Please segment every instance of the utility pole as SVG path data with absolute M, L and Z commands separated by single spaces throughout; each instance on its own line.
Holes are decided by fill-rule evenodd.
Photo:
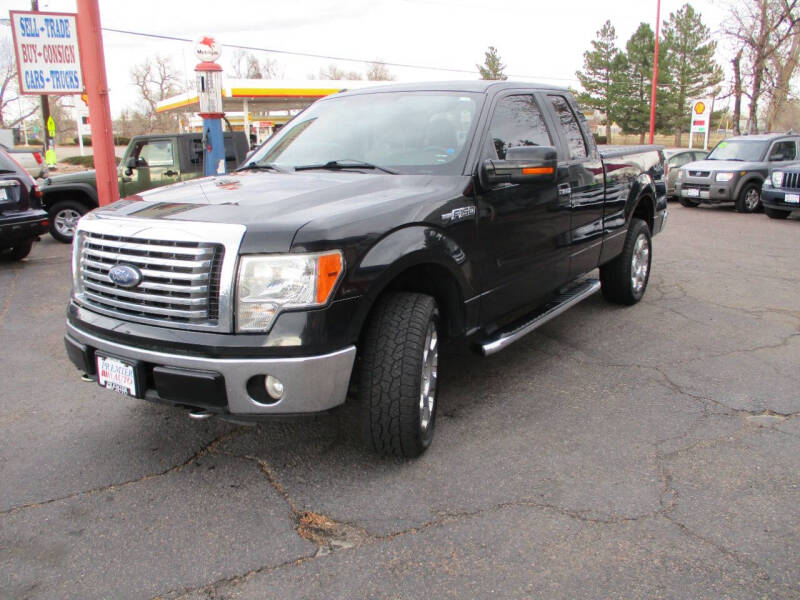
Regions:
M 655 43 L 654 60 L 652 80 L 651 103 L 649 138 L 649 144 L 653 144 L 654 138 L 657 90 L 658 68 L 659 49 L 660 9 L 661 0 L 657 0 L 657 16 L 655 34 Z
M 92 145 L 96 175 L 98 197 L 100 207 L 119 200 L 119 189 L 113 141 L 112 123 L 110 110 L 98 0 L 77 0 L 77 25 L 81 47 L 82 68 L 90 115 L 92 131 Z
M 50 118 L 50 111 L 48 95 L 44 94 L 40 96 L 41 100 L 42 122 L 42 136 L 44 141 L 43 154 L 44 156 L 49 148 L 48 129 L 47 125 Z M 37 12 L 39 11 L 39 5 L 38 0 L 31 0 L 31 7 L 32 11 Z

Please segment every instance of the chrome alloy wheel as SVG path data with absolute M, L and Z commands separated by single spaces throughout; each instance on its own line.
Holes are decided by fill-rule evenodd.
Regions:
M 649 269 L 650 253 L 650 246 L 647 237 L 644 233 L 640 233 L 636 240 L 632 254 L 631 275 L 631 284 L 635 294 L 639 294 L 642 290 L 646 282 Z
M 66 237 L 70 237 L 74 236 L 75 231 L 78 221 L 82 215 L 76 210 L 66 208 L 56 213 L 54 220 L 54 227 L 60 234 Z
M 438 336 L 435 322 L 431 321 L 428 325 L 422 359 L 422 367 L 419 408 L 420 414 L 420 427 L 423 432 L 427 431 L 431 423 L 435 405 L 438 371 Z
M 749 212 L 755 211 L 758 206 L 760 198 L 760 193 L 758 189 L 752 186 L 747 192 L 744 203 L 746 208 Z

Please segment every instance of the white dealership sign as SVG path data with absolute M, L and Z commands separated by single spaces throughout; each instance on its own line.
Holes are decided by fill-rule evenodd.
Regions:
M 81 94 L 84 90 L 75 14 L 14 11 L 10 11 L 11 23 L 18 69 L 20 90 L 24 94 Z

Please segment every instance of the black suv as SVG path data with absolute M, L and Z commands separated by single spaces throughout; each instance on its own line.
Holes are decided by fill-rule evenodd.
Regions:
M 30 175 L 5 151 L 0 148 L 0 251 L 10 250 L 10 257 L 15 260 L 21 260 L 30 253 L 34 241 L 42 234 L 48 232 L 49 222 L 47 213 L 41 209 L 41 193 Z

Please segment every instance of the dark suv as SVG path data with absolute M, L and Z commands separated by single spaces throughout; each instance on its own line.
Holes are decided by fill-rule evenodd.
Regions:
M 47 213 L 41 209 L 40 199 L 41 193 L 30 175 L 4 150 L 0 149 L 0 251 L 10 250 L 11 258 L 17 260 L 24 258 L 30 253 L 34 241 L 42 234 L 48 232 L 49 222 Z

